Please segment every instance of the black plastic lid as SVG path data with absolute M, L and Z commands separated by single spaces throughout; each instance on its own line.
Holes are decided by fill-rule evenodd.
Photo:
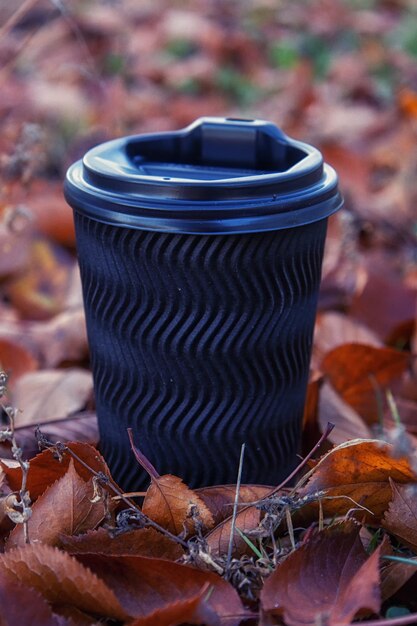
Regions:
M 289 138 L 273 124 L 264 121 L 229 118 L 200 118 L 186 128 L 178 131 L 132 136 L 103 143 L 87 152 L 82 161 L 78 161 L 69 168 L 65 183 L 65 197 L 74 209 L 99 221 L 138 229 L 184 233 L 219 234 L 268 231 L 303 225 L 325 218 L 339 209 L 342 204 L 335 171 L 323 161 L 321 153 L 312 146 Z

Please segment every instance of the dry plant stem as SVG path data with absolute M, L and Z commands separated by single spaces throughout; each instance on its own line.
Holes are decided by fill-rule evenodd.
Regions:
M 362 624 L 368 626 L 405 626 L 409 624 L 413 624 L 417 623 L 417 612 L 412 614 L 401 617 L 389 619 L 378 620 L 374 620 L 363 622 L 353 622 L 353 626 L 356 624 Z
M 227 557 L 226 566 L 226 579 L 228 579 L 230 572 L 230 566 L 232 557 L 233 543 L 236 521 L 238 507 L 239 501 L 239 496 L 241 481 L 245 449 L 245 443 L 243 443 L 241 447 L 240 459 L 239 464 L 234 504 L 232 516 L 232 520 L 229 540 Z
M 52 444 L 48 448 L 57 448 L 60 452 L 64 451 L 69 454 L 95 476 L 104 487 L 108 488 L 132 510 L 139 514 L 146 519 L 146 524 L 163 534 L 175 542 L 180 544 L 182 547 L 187 548 L 187 543 L 179 537 L 178 537 L 167 530 L 142 513 L 139 507 L 138 507 L 125 496 L 121 490 L 108 480 L 108 478 L 102 473 L 96 471 L 86 463 L 74 452 L 70 448 L 59 442 Z
M 9 33 L 19 21 L 31 8 L 37 4 L 38 0 L 26 0 L 11 16 L 6 22 L 0 29 L 0 39 Z
M 17 444 L 15 436 L 15 415 L 16 411 L 13 407 L 7 406 L 1 403 L 1 407 L 7 416 L 9 423 L 9 430 L 5 434 L 7 440 L 12 444 L 12 454 L 15 460 L 19 463 L 22 473 L 22 480 L 21 487 L 19 491 L 19 501 L 14 505 L 21 509 L 21 519 L 18 521 L 23 524 L 24 538 L 26 544 L 30 544 L 28 525 L 28 520 L 31 514 L 30 504 L 31 506 L 30 497 L 27 488 L 27 482 L 28 472 L 30 465 L 28 461 L 24 461 L 22 457 L 22 450 Z M 4 395 L 6 391 L 8 377 L 4 372 L 0 372 L 0 397 Z

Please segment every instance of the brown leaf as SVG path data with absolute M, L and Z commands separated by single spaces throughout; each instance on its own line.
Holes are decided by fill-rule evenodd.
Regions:
M 325 516 L 344 515 L 348 510 L 358 508 L 358 516 L 362 519 L 365 515 L 371 523 L 375 523 L 384 513 L 391 499 L 390 477 L 397 482 L 403 484 L 415 482 L 415 475 L 407 459 L 394 458 L 390 455 L 393 447 L 378 440 L 352 440 L 344 443 L 334 448 L 320 459 L 314 469 L 307 485 L 298 492 L 300 497 L 311 497 L 322 492 L 321 501 Z M 303 522 L 317 520 L 318 516 L 318 504 L 308 504 L 299 512 Z M 369 514 L 362 507 L 367 507 L 374 515 Z
M 215 613 L 209 609 L 209 607 L 203 603 L 204 596 L 208 594 L 208 586 L 202 588 L 202 590 L 193 597 L 183 600 L 178 600 L 170 604 L 166 607 L 157 609 L 147 616 L 138 618 L 129 623 L 129 626 L 180 626 L 184 624 L 200 624 L 218 626 L 219 620 Z
M 105 554 L 111 556 L 142 556 L 160 558 L 171 560 L 175 560 L 179 558 L 183 555 L 183 551 L 179 544 L 171 540 L 152 528 L 130 530 L 121 534 L 112 537 L 105 528 L 101 528 L 76 536 L 60 536 L 60 547 L 70 553 L 75 555 L 87 553 L 100 554 Z
M 85 411 L 60 419 L 49 421 L 47 423 L 37 422 L 43 435 L 51 442 L 66 441 L 70 440 L 89 444 L 96 446 L 99 440 L 97 417 L 95 413 L 88 411 Z M 34 425 L 16 428 L 16 434 L 20 447 L 23 452 L 24 458 L 32 458 L 38 453 L 39 449 Z M 11 457 L 12 453 L 10 447 L 5 443 L 0 443 L 0 454 L 4 457 Z
M 318 417 L 321 433 L 325 432 L 328 422 L 333 423 L 335 427 L 330 434 L 328 440 L 332 443 L 338 445 L 348 440 L 357 438 L 366 439 L 372 438 L 371 430 L 352 407 L 344 401 L 341 397 L 334 389 L 330 383 L 324 382 L 321 387 L 319 394 L 318 411 Z
M 144 514 L 151 518 L 160 525 L 174 534 L 178 535 L 187 529 L 187 533 L 192 533 L 194 526 L 194 522 L 190 519 L 191 506 L 197 507 L 199 517 L 205 528 L 208 529 L 214 527 L 214 518 L 202 499 L 193 491 L 186 486 L 180 478 L 172 475 L 165 475 L 157 478 L 153 477 L 145 496 L 142 509 Z
M 384 528 L 413 550 L 417 551 L 417 512 L 416 485 L 396 485 L 394 481 L 390 479 L 390 483 L 392 491 L 392 499 L 382 521 L 382 524 Z
M 0 277 L 2 278 L 11 274 L 18 273 L 25 269 L 29 261 L 29 253 L 30 221 L 26 215 L 24 215 L 20 209 L 5 209 L 0 205 L 1 218 L 0 219 Z
M 128 613 L 122 608 L 113 591 L 98 577 L 74 558 L 56 548 L 47 545 L 37 544 L 22 546 L 0 555 L 0 566 L 9 577 L 24 585 L 34 588 L 49 602 L 57 606 L 73 605 L 80 610 L 95 616 L 124 620 L 129 617 Z
M 28 529 L 31 540 L 40 543 L 59 546 L 60 542 L 60 534 L 77 535 L 96 528 L 99 523 L 104 519 L 106 512 L 105 506 L 102 500 L 93 503 L 94 493 L 94 486 L 92 478 L 87 481 L 83 480 L 74 468 L 74 463 L 72 459 L 64 476 L 51 485 L 36 501 L 32 506 L 32 515 L 28 522 Z M 6 549 L 25 545 L 23 526 L 19 523 L 11 533 L 6 543 Z
M 0 369 L 4 371 L 8 374 L 8 387 L 13 388 L 14 383 L 23 375 L 38 369 L 38 364 L 37 360 L 32 353 L 21 345 L 5 338 L 0 338 Z
M 342 399 L 354 408 L 365 420 L 372 422 L 378 420 L 378 402 L 376 389 L 383 389 L 389 387 L 406 369 L 410 362 L 410 355 L 390 348 L 378 348 L 367 345 L 355 344 L 346 344 L 333 350 L 327 354 L 322 363 L 322 369 L 337 392 L 341 395 Z
M 232 508 L 234 503 L 236 490 L 236 485 L 219 485 L 200 488 L 194 491 L 203 501 L 210 511 L 214 519 L 215 526 L 230 516 L 232 512 Z M 270 493 L 274 487 L 261 485 L 240 485 L 239 494 L 239 504 L 251 503 L 260 500 Z
M 70 276 L 70 269 L 74 263 L 72 258 L 66 250 L 45 240 L 38 239 L 32 242 L 30 248 L 30 258 L 28 266 L 24 273 L 13 278 L 7 285 L 7 293 L 14 307 L 20 312 L 23 317 L 30 319 L 48 319 L 62 310 L 68 288 Z
M 415 565 L 403 563 L 402 562 L 386 561 L 386 565 L 381 569 L 381 596 L 383 603 L 390 598 L 400 590 L 416 573 L 417 557 L 410 559 L 410 560 L 415 561 Z
M 67 453 L 64 454 L 61 460 L 55 459 L 52 450 L 45 450 L 30 460 L 30 465 L 28 473 L 27 488 L 30 494 L 32 501 L 34 501 L 53 483 L 64 475 L 68 469 L 72 457 Z M 71 442 L 66 445 L 91 468 L 97 472 L 102 472 L 108 476 L 111 476 L 109 470 L 100 453 L 92 446 L 88 444 L 76 442 Z M 12 491 L 17 491 L 21 488 L 22 476 L 20 467 L 12 467 L 7 463 L 0 461 L 0 464 L 5 476 L 6 481 Z M 78 474 L 85 480 L 89 480 L 92 473 L 74 458 L 74 466 Z
M 29 624 L 32 626 L 60 626 L 57 618 L 53 615 L 50 607 L 39 592 L 31 588 L 23 585 L 12 578 L 9 578 L 3 571 L 0 575 L 0 622 L 1 626 L 15 626 L 20 625 L 25 626 Z
M 350 522 L 329 527 L 313 536 L 308 542 L 293 552 L 284 560 L 278 566 L 267 580 L 261 593 L 261 605 L 264 613 L 284 616 L 285 623 L 289 626 L 312 626 L 324 622 L 330 626 L 346 626 L 363 608 L 368 613 L 378 613 L 381 602 L 379 588 L 379 548 L 368 558 L 359 537 L 360 526 Z
M 62 191 L 62 186 L 60 182 L 59 183 L 38 179 L 31 184 L 30 193 L 26 202 L 34 218 L 34 227 L 41 233 L 47 237 L 67 246 L 73 246 L 75 242 L 75 237 L 73 215 L 71 208 L 65 201 Z
M 351 343 L 366 345 L 370 345 L 376 347 L 382 347 L 382 342 L 373 331 L 356 320 L 344 314 L 330 310 L 329 312 L 319 313 L 315 324 L 312 363 L 318 368 L 326 354 L 332 350 L 344 344 Z
M 230 626 L 239 624 L 243 611 L 242 604 L 237 593 L 231 585 L 216 574 L 199 570 L 192 567 L 161 559 L 142 557 L 90 555 L 78 555 L 77 558 L 100 577 L 116 594 L 125 610 L 129 612 L 133 617 L 148 617 L 152 614 L 157 617 L 156 611 L 165 612 L 172 604 L 194 598 L 208 585 L 211 592 L 207 601 L 208 607 Z
M 17 415 L 16 426 L 22 426 L 39 423 L 69 415 L 82 409 L 91 395 L 93 388 L 92 376 L 90 372 L 77 368 L 59 370 L 45 370 L 28 374 L 20 378 L 15 385 L 13 396 L 13 402 L 22 412 Z
M 211 551 L 215 555 L 222 555 L 227 554 L 232 526 L 232 518 L 229 517 L 214 528 L 206 537 L 207 543 Z M 254 506 L 247 506 L 237 513 L 236 519 L 236 523 L 235 527 L 239 529 L 242 533 L 256 529 L 260 523 L 261 515 L 259 510 Z M 252 551 L 239 533 L 235 532 L 233 539 L 233 555 L 241 555 Z

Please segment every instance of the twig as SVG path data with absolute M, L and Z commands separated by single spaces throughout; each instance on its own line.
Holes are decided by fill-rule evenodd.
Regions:
M 226 565 L 225 574 L 226 580 L 229 577 L 233 546 L 233 542 L 236 522 L 237 512 L 239 501 L 239 496 L 241 481 L 243 465 L 245 449 L 245 443 L 243 443 L 241 447 L 240 459 L 239 464 L 234 503 L 232 517 L 228 549 Z

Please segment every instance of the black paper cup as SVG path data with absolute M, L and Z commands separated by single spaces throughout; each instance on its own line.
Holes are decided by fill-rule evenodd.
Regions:
M 137 445 L 161 473 L 176 474 L 192 487 L 236 481 L 242 442 L 247 444 L 242 476 L 245 482 L 275 484 L 288 474 L 297 463 L 327 220 L 342 204 L 334 170 L 324 163 L 318 149 L 288 138 L 275 125 L 255 120 L 203 118 L 182 131 L 129 137 L 99 145 L 68 170 L 65 186 L 66 198 L 73 208 L 100 432 L 100 447 L 117 482 L 126 490 L 141 490 L 149 481 L 131 453 L 126 428 L 132 427 Z

